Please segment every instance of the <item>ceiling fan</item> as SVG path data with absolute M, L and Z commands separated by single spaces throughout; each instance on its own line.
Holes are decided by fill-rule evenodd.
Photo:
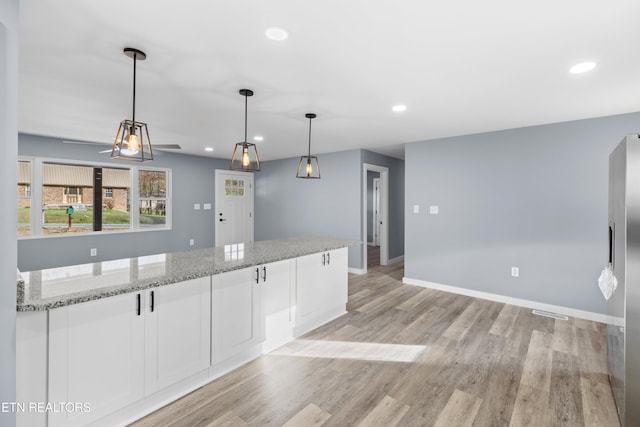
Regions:
M 95 142 L 86 141 L 78 140 L 62 140 L 63 143 L 72 144 L 94 145 L 99 146 L 108 146 L 112 147 L 113 143 Z M 164 150 L 179 150 L 183 147 L 177 144 L 153 144 L 153 149 Z M 113 150 L 110 148 L 105 150 L 99 151 L 99 153 L 109 153 Z

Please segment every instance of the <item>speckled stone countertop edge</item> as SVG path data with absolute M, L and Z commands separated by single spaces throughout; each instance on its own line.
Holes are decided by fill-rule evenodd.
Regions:
M 185 276 L 175 276 L 165 280 L 147 281 L 143 281 L 133 284 L 129 284 L 122 286 L 100 288 L 94 292 L 80 292 L 54 297 L 42 299 L 37 303 L 28 301 L 17 305 L 17 311 L 23 312 L 30 311 L 44 311 L 85 302 L 88 302 L 114 296 L 140 291 L 204 277 L 211 277 L 211 272 L 204 272 Z
M 255 266 L 304 256 L 361 244 L 358 240 L 340 239 L 291 238 L 257 242 L 253 245 L 269 246 L 270 242 L 274 244 L 291 244 L 297 242 L 305 243 L 302 247 L 295 247 L 284 253 L 268 250 L 261 258 L 249 257 L 239 260 L 233 260 L 229 261 L 224 259 L 224 248 L 220 247 L 206 249 L 213 252 L 214 256 L 213 266 L 210 258 L 202 261 L 210 264 L 197 273 L 170 275 L 160 280 L 148 280 L 112 287 L 105 287 L 93 290 L 73 293 L 32 301 L 25 301 L 25 282 L 18 270 L 17 275 L 17 312 L 23 312 L 44 311 L 80 303 L 87 302 L 118 295 L 135 292 L 185 281 Z M 310 247 L 306 244 L 309 240 L 322 244 Z M 185 254 L 192 252 L 188 250 Z

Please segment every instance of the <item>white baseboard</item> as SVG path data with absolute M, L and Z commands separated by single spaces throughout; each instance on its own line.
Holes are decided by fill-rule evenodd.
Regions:
M 399 262 L 403 262 L 404 260 L 404 255 L 402 255 L 388 260 L 388 265 L 394 264 Z
M 543 303 L 534 301 L 511 297 L 447 285 L 415 279 L 403 277 L 403 283 L 468 296 L 503 303 L 562 314 L 569 316 L 593 321 L 608 324 L 608 316 L 604 314 L 591 312 L 572 308 Z
M 365 271 L 364 269 L 360 269 L 354 268 L 349 267 L 348 270 L 349 273 L 358 274 L 356 275 L 361 275 L 365 273 Z

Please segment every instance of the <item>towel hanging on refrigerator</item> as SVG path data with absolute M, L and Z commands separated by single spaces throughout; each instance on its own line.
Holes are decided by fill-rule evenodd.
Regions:
M 598 284 L 601 291 L 605 299 L 608 300 L 616 289 L 617 287 L 617 280 L 610 266 L 606 266 L 602 271 L 598 279 Z

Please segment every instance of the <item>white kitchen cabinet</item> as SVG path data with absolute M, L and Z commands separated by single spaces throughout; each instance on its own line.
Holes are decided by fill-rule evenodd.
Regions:
M 75 426 L 86 425 L 175 383 L 208 369 L 210 358 L 210 276 L 151 289 L 50 310 L 49 331 L 49 402 L 87 403 L 91 411 L 49 412 L 49 426 Z
M 295 260 L 285 260 L 264 265 L 258 267 L 261 275 L 260 281 L 262 309 L 263 352 L 269 352 L 293 339 L 293 329 L 295 322 L 294 308 L 295 304 L 294 294 L 295 272 Z
M 61 402 L 72 404 L 88 404 L 88 410 L 59 411 L 51 410 L 48 414 L 50 427 L 63 426 L 83 426 L 115 411 L 143 397 L 144 375 L 144 334 L 143 299 L 141 293 L 131 293 L 49 310 L 49 389 L 48 402 L 54 404 Z
M 212 364 L 215 365 L 259 345 L 262 339 L 261 327 L 260 286 L 261 277 L 259 267 L 250 267 L 214 275 L 212 285 L 212 310 L 211 323 L 212 339 L 211 348 Z
M 296 337 L 346 312 L 346 306 L 348 295 L 348 284 L 347 265 L 348 259 L 347 248 L 333 250 L 304 256 L 297 258 L 296 279 L 296 324 L 295 331 Z
M 145 315 L 145 350 L 146 354 L 145 373 L 145 394 L 149 394 L 208 369 L 210 362 L 210 289 L 211 277 L 205 277 L 156 288 L 146 291 L 147 305 Z

